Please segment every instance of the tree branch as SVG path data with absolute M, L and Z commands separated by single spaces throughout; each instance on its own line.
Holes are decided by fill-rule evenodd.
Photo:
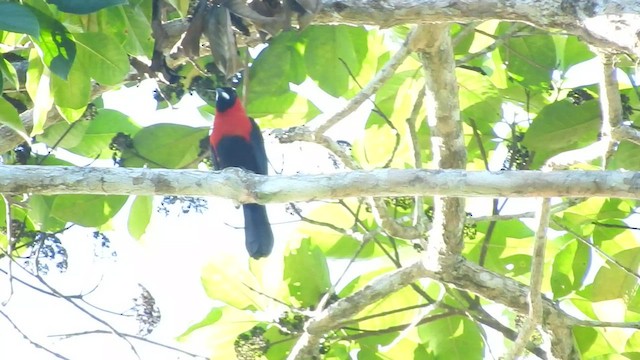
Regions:
M 1 165 L 0 170 L 0 193 L 13 194 L 34 193 L 47 195 L 64 194 L 143 195 L 178 195 L 213 196 L 236 200 L 242 203 L 281 203 L 370 196 L 383 197 L 413 196 L 500 197 L 611 197 L 640 199 L 640 173 L 617 171 L 565 171 L 543 172 L 539 171 L 469 172 L 460 170 L 384 169 L 326 174 L 282 176 L 261 176 L 232 167 L 221 171 L 177 170 L 134 168 L 101 168 L 50 166 L 11 166 Z
M 198 359 L 210 359 L 204 356 L 189 352 L 178 348 L 173 346 L 168 345 L 137 335 L 125 333 L 120 333 L 122 336 L 136 340 L 170 350 Z M 78 336 L 90 335 L 95 334 L 111 334 L 111 332 L 107 330 L 90 330 L 92 331 L 54 335 L 49 335 L 49 337 L 56 337 L 66 339 Z
M 414 47 L 418 52 L 422 65 L 425 81 L 425 101 L 427 105 L 427 119 L 431 132 L 431 147 L 434 163 L 441 169 L 464 169 L 466 165 L 466 149 L 463 136 L 458 97 L 458 88 L 453 50 L 448 25 L 436 24 L 432 25 L 419 25 L 416 30 Z M 435 196 L 433 200 L 434 206 L 434 215 L 424 260 L 427 267 L 447 268 L 452 265 L 451 261 L 461 252 L 463 244 L 462 232 L 466 215 L 464 198 Z
M 392 77 L 396 70 L 404 61 L 411 51 L 411 43 L 416 34 L 413 29 L 408 35 L 401 47 L 395 53 L 390 60 L 386 62 L 384 66 L 362 90 L 348 102 L 346 106 L 334 114 L 316 129 L 316 134 L 320 136 L 348 115 L 354 111 L 375 93 L 388 79 Z
M 451 0 L 446 1 L 440 0 L 377 1 L 357 0 L 331 0 L 323 2 L 323 9 L 314 21 L 321 23 L 345 23 L 371 25 L 386 27 L 403 24 L 445 22 L 470 22 L 494 19 L 523 22 L 547 29 L 555 28 L 580 37 L 587 42 L 598 47 L 614 49 L 621 52 L 630 52 L 640 56 L 640 43 L 635 35 L 640 33 L 640 3 L 631 0 L 623 1 L 596 0 L 587 2 L 568 2 L 561 0 L 518 0 L 514 1 L 494 0 L 471 0 L 467 1 Z
M 0 315 L 2 315 L 12 326 L 19 334 L 23 336 L 23 338 L 29 342 L 35 347 L 44 351 L 59 359 L 66 360 L 70 360 L 70 359 L 49 349 L 46 347 L 34 341 L 25 334 L 13 321 L 8 315 L 1 311 L 0 310 Z
M 530 290 L 528 298 L 529 304 L 529 314 L 521 328 L 513 346 L 505 357 L 507 359 L 517 359 L 530 341 L 530 338 L 536 328 L 542 321 L 542 294 L 541 289 L 544 272 L 545 251 L 550 215 L 550 198 L 543 198 L 537 214 L 538 226 L 535 236 L 535 244 L 532 258 L 531 273 Z

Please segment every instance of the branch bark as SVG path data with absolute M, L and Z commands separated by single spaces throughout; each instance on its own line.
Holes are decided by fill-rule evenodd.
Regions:
M 388 27 L 401 24 L 416 23 L 451 22 L 470 22 L 494 19 L 523 22 L 545 29 L 562 29 L 568 33 L 579 36 L 585 41 L 597 47 L 612 49 L 619 52 L 630 52 L 640 56 L 640 42 L 637 36 L 640 32 L 640 3 L 636 1 L 614 0 L 574 1 L 552 0 L 519 0 L 515 1 L 499 0 L 472 0 L 468 1 L 454 0 L 415 0 L 401 1 L 332 0 L 323 2 L 323 10 L 316 19 L 318 23 L 344 23 L 374 25 Z
M 417 35 L 414 44 L 421 59 L 425 81 L 425 102 L 427 106 L 427 119 L 431 132 L 431 138 L 433 161 L 441 169 L 464 169 L 466 165 L 466 150 L 463 135 L 458 96 L 458 85 L 455 73 L 455 62 L 448 25 L 434 24 L 432 25 L 419 25 L 416 29 Z M 429 233 L 429 239 L 424 259 L 426 268 L 441 267 L 445 269 L 452 265 L 451 261 L 461 252 L 463 245 L 463 231 L 465 216 L 465 198 L 435 196 L 433 200 L 434 210 L 432 229 Z
M 34 193 L 47 195 L 64 194 L 143 195 L 179 195 L 212 196 L 233 199 L 242 203 L 280 203 L 373 196 L 380 197 L 413 196 L 499 197 L 611 197 L 640 199 L 640 172 L 606 171 L 564 171 L 548 172 L 534 171 L 468 172 L 461 170 L 388 169 L 329 174 L 281 176 L 261 176 L 232 167 L 221 171 L 175 170 L 135 168 L 99 168 L 52 166 L 11 166 L 1 165 L 0 170 L 0 193 L 13 194 Z
M 473 293 L 506 306 L 521 314 L 526 315 L 529 309 L 527 298 L 530 290 L 526 285 L 504 276 L 498 275 L 460 257 L 457 257 L 451 273 L 445 273 L 441 271 L 432 271 L 425 269 L 421 261 L 415 262 L 409 266 L 383 275 L 373 280 L 366 286 L 352 295 L 336 302 L 324 310 L 307 324 L 307 336 L 318 336 L 340 327 L 349 322 L 352 317 L 367 306 L 404 287 L 422 278 L 430 278 Z M 556 304 L 542 295 L 540 304 L 543 312 L 542 319 L 544 326 L 564 329 L 568 332 L 567 336 L 571 339 L 570 332 L 571 327 L 582 322 L 565 312 Z M 569 349 L 569 359 L 575 358 L 574 354 Z M 637 323 L 629 323 L 628 328 L 634 328 Z

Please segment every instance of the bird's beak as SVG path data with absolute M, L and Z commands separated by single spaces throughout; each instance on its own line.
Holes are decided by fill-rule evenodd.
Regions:
M 230 100 L 230 96 L 225 90 L 221 88 L 217 88 L 216 91 L 216 97 L 217 99 L 222 98 L 226 100 Z

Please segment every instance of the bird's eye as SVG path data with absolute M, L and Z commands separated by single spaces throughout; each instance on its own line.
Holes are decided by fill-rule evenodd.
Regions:
M 216 91 L 216 100 L 230 101 L 232 98 L 232 93 L 229 91 L 223 88 L 217 88 Z

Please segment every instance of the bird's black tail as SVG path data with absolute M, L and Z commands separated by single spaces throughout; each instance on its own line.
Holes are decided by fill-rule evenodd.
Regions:
M 257 259 L 259 258 L 268 256 L 271 252 L 274 244 L 273 235 L 267 214 L 265 206 L 257 204 L 245 204 L 243 207 L 245 223 L 245 234 L 246 248 L 250 256 Z

